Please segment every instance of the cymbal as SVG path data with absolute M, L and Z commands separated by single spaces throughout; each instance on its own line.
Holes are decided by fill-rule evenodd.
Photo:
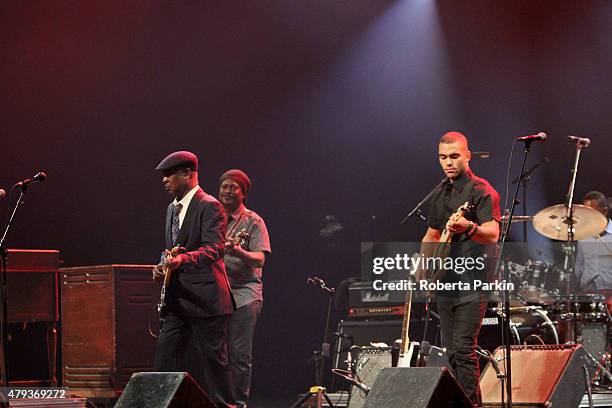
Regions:
M 528 222 L 533 220 L 534 216 L 516 215 L 512 217 L 512 223 L 519 222 Z M 506 222 L 506 221 L 508 217 L 506 216 L 502 216 L 502 222 Z
M 568 238 L 568 221 L 566 216 L 567 208 L 564 203 L 548 207 L 540 211 L 534 216 L 533 225 L 537 232 L 546 237 L 555 240 L 566 241 Z M 592 208 L 578 204 L 573 204 L 573 236 L 574 240 L 581 240 L 593 236 L 602 232 L 607 225 L 607 220 L 605 216 Z

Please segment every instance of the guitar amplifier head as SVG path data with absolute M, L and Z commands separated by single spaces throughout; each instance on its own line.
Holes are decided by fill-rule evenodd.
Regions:
M 402 307 L 405 305 L 406 295 L 406 291 L 394 290 L 376 290 L 373 285 L 373 282 L 354 282 L 349 285 L 348 292 L 348 305 L 349 309 L 360 308 L 389 308 L 397 306 Z

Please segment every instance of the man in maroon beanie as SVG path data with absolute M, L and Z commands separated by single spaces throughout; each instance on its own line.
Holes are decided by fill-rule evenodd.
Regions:
M 228 344 L 230 366 L 235 386 L 234 390 L 237 407 L 246 407 L 250 390 L 252 359 L 252 344 L 256 322 L 262 307 L 262 269 L 266 257 L 271 251 L 267 229 L 264 221 L 257 213 L 246 208 L 245 202 L 251 186 L 250 178 L 241 170 L 233 169 L 227 171 L 220 177 L 219 200 L 224 208 L 227 216 L 226 252 L 224 260 L 237 310 L 231 315 Z M 241 231 L 249 235 L 240 234 Z M 237 239 L 242 235 L 244 239 Z

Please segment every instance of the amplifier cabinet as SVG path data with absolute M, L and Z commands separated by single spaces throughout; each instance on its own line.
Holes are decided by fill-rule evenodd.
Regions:
M 56 322 L 58 318 L 57 298 L 56 294 L 57 288 L 57 276 L 59 268 L 59 250 L 36 250 L 8 249 L 7 277 L 8 323 L 27 322 Z
M 157 333 L 159 324 L 156 306 L 159 299 L 161 283 L 153 281 L 151 273 L 153 265 L 104 265 L 67 268 L 61 270 L 62 353 L 63 359 L 62 364 L 63 384 L 71 393 L 90 398 L 111 398 L 117 396 L 125 386 L 134 372 L 152 371 L 156 339 L 150 332 Z
M 58 250 L 50 250 L 8 249 L 7 278 L 8 324 L 7 328 L 9 340 L 6 349 L 9 371 L 8 379 L 12 385 L 30 384 L 43 385 L 56 385 L 57 330 L 56 325 L 58 318 L 57 284 L 60 259 Z M 0 379 L 3 384 L 5 380 L 4 369 L 0 366 Z M 0 361 L 2 361 L 2 351 L 0 348 Z

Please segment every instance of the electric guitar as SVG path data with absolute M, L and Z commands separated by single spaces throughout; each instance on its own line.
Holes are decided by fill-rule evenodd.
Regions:
M 416 344 L 409 339 L 409 330 L 411 314 L 412 296 L 412 290 L 407 289 L 402 328 L 402 333 L 400 350 L 398 363 L 397 367 L 410 367 L 415 350 Z
M 449 218 L 433 251 L 433 258 L 439 258 L 443 260 L 450 255 L 451 243 L 454 234 L 448 230 L 447 225 L 452 222 L 456 222 L 467 213 L 473 211 L 474 206 L 467 201 L 459 207 Z M 446 270 L 443 265 L 439 265 L 442 267 L 434 269 L 430 282 L 437 282 L 444 277 Z M 429 291 L 427 296 L 432 297 L 435 293 L 435 291 Z
M 185 248 L 177 246 L 168 251 L 169 250 L 164 251 L 163 259 L 161 261 L 160 265 L 164 274 L 164 278 L 163 283 L 161 288 L 160 299 L 157 308 L 159 313 L 161 314 L 166 306 L 165 298 L 167 289 L 171 283 L 172 272 L 167 265 L 169 260 L 170 260 L 182 253 L 186 252 Z
M 232 247 L 245 245 L 250 236 L 251 235 L 247 232 L 246 228 L 242 228 L 239 232 L 230 237 L 227 238 L 225 242 L 225 248 L 226 250 Z

